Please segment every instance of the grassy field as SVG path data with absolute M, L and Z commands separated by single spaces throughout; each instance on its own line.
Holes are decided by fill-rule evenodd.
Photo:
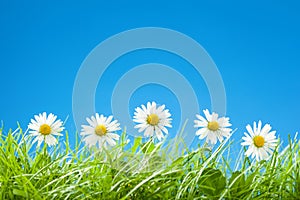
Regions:
M 284 147 L 279 145 L 270 160 L 258 162 L 244 157 L 243 149 L 233 170 L 229 153 L 230 145 L 228 141 L 212 151 L 205 147 L 199 147 L 196 151 L 190 152 L 181 148 L 179 143 L 164 144 L 164 149 L 161 143 L 154 145 L 153 140 L 143 143 L 141 137 L 127 145 L 126 133 L 123 133 L 119 142 L 115 147 L 102 151 L 82 147 L 79 137 L 76 136 L 76 148 L 70 148 L 67 131 L 65 132 L 66 140 L 60 139 L 60 143 L 54 147 L 50 148 L 43 146 L 37 149 L 32 144 L 32 139 L 24 134 L 20 128 L 3 135 L 1 129 L 0 148 L 0 199 L 111 199 L 250 199 L 300 199 L 300 159 L 299 142 L 294 138 L 289 138 L 289 145 Z M 177 152 L 182 149 L 178 156 L 173 156 L 172 152 Z

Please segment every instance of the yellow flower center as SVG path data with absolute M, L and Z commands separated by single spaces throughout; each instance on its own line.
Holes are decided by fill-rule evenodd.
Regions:
M 207 128 L 212 131 L 217 131 L 219 129 L 219 125 L 218 122 L 214 121 L 210 122 L 208 122 Z
M 51 127 L 47 124 L 42 124 L 39 129 L 39 132 L 43 135 L 49 135 L 51 132 Z
M 265 141 L 264 137 L 260 136 L 256 136 L 253 138 L 254 144 L 255 146 L 259 148 L 264 146 Z
M 105 126 L 103 125 L 98 125 L 95 129 L 95 133 L 100 136 L 104 136 L 107 132 L 107 130 Z
M 157 114 L 150 114 L 149 116 L 148 114 L 147 120 L 146 120 L 148 124 L 152 125 L 153 126 L 157 125 L 159 122 L 159 118 Z

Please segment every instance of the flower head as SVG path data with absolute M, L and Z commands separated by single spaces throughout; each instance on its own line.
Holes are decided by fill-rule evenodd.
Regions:
M 163 132 L 168 135 L 168 131 L 166 127 L 172 127 L 171 125 L 171 121 L 172 119 L 170 118 L 171 114 L 170 114 L 168 109 L 165 109 L 165 105 L 159 106 L 157 106 L 155 102 L 150 103 L 148 101 L 147 106 L 141 105 L 141 108 L 137 107 L 135 110 L 133 122 L 139 123 L 134 127 L 138 129 L 138 132 L 143 132 L 144 130 L 144 135 L 147 137 L 152 137 L 155 133 L 158 140 L 160 140 L 164 137 Z
M 80 135 L 84 136 L 83 140 L 86 144 L 89 147 L 94 146 L 98 143 L 98 147 L 101 149 L 103 146 L 106 147 L 108 143 L 108 145 L 112 146 L 116 145 L 116 144 L 115 140 L 119 140 L 120 135 L 113 133 L 121 129 L 119 124 L 117 120 L 112 121 L 113 117 L 114 116 L 105 117 L 96 113 L 96 115 L 86 119 L 89 124 L 90 125 L 82 125 L 82 129 Z
M 248 133 L 243 133 L 246 135 L 242 138 L 244 142 L 240 144 L 244 146 L 249 146 L 249 147 L 245 154 L 248 158 L 252 153 L 252 158 L 254 158 L 255 157 L 257 161 L 264 160 L 268 159 L 269 155 L 273 153 L 273 151 L 276 146 L 277 140 L 275 135 L 276 131 L 271 131 L 271 126 L 267 123 L 262 129 L 262 123 L 260 120 L 257 127 L 256 121 L 255 123 L 254 121 L 253 128 L 249 125 L 246 126 Z
M 47 116 L 46 112 L 43 113 L 38 115 L 34 115 L 34 119 L 31 119 L 31 123 L 29 123 L 28 128 L 30 129 L 29 132 L 32 136 L 36 137 L 33 142 L 33 143 L 38 142 L 38 146 L 40 146 L 43 141 L 49 146 L 52 146 L 58 143 L 57 139 L 53 136 L 62 136 L 61 132 L 65 129 L 62 126 L 63 124 L 61 120 L 56 120 L 57 116 L 51 113 Z
M 207 109 L 203 111 L 205 115 L 206 119 L 198 114 L 195 116 L 199 119 L 195 120 L 194 121 L 195 125 L 193 126 L 196 128 L 201 128 L 195 132 L 198 137 L 199 135 L 199 139 L 202 139 L 206 137 L 206 142 L 212 144 L 212 145 L 216 144 L 218 139 L 221 143 L 223 141 L 223 137 L 230 137 L 230 133 L 232 130 L 231 128 L 227 128 L 231 126 L 229 122 L 229 118 L 224 117 L 218 118 L 218 114 L 214 113 L 214 111 L 211 115 Z

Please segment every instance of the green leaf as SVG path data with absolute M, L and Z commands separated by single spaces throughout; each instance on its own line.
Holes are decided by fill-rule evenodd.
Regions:
M 237 198 L 241 196 L 241 192 L 244 188 L 245 190 L 245 175 L 240 172 L 241 171 L 236 171 L 235 173 L 234 171 L 229 181 L 229 185 L 231 185 L 230 192 L 231 197 L 233 197 Z
M 150 154 L 155 148 L 155 146 L 153 142 L 151 141 L 153 140 L 149 140 L 149 141 L 143 144 L 142 145 L 142 149 L 143 153 L 148 154 Z
M 253 173 L 247 177 L 247 180 L 246 178 L 245 184 L 248 186 L 250 186 L 254 180 L 256 173 L 257 172 Z
M 221 171 L 216 169 L 210 168 L 206 168 L 203 172 L 200 179 L 199 186 L 202 192 L 206 195 L 211 197 L 215 197 L 221 194 L 224 189 L 225 189 L 226 185 L 226 180 L 224 176 Z
M 29 197 L 28 196 L 27 192 L 17 189 L 13 189 L 13 194 L 17 196 L 21 196 L 27 198 L 25 197 Z
M 183 165 L 184 157 L 180 157 L 178 158 L 174 161 L 173 162 L 172 164 L 173 166 L 180 165 L 180 166 Z
M 135 153 L 142 143 L 142 137 L 137 137 L 134 139 L 134 143 L 131 149 L 132 152 Z

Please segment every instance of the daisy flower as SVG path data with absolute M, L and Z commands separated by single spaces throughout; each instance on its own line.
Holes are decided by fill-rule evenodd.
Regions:
M 65 129 L 62 127 L 63 123 L 61 120 L 56 120 L 57 116 L 51 113 L 47 116 L 46 112 L 41 113 L 43 114 L 35 115 L 33 120 L 32 118 L 28 126 L 30 135 L 31 136 L 37 137 L 33 140 L 33 143 L 38 142 L 37 146 L 39 147 L 43 141 L 49 146 L 52 146 L 57 144 L 58 142 L 56 138 L 53 136 L 62 136 L 61 132 Z
M 219 118 L 218 114 L 214 113 L 214 111 L 211 115 L 207 109 L 205 110 L 203 110 L 203 111 L 205 115 L 206 119 L 198 114 L 195 116 L 199 119 L 195 120 L 194 121 L 195 125 L 193 126 L 196 128 L 201 128 L 195 132 L 198 137 L 199 135 L 199 139 L 204 139 L 206 136 L 206 143 L 211 143 L 209 144 L 215 145 L 219 139 L 219 143 L 223 141 L 223 137 L 227 137 L 226 138 L 230 137 L 230 133 L 232 130 L 231 128 L 227 128 L 231 126 L 229 122 L 229 118 L 225 117 L 223 117 Z
M 256 157 L 256 161 L 264 160 L 268 159 L 269 155 L 273 153 L 273 151 L 276 146 L 277 140 L 275 135 L 276 131 L 271 131 L 271 126 L 267 123 L 262 129 L 262 123 L 260 120 L 257 127 L 256 121 L 255 123 L 254 121 L 253 128 L 249 125 L 245 126 L 249 134 L 245 133 L 244 132 L 245 136 L 241 138 L 245 141 L 240 145 L 245 146 L 249 146 L 248 150 L 244 153 L 248 158 L 252 153 L 252 158 Z
M 106 148 L 107 144 L 111 146 L 117 145 L 116 144 L 115 140 L 119 140 L 120 135 L 113 133 L 121 129 L 119 124 L 117 120 L 112 121 L 113 117 L 114 116 L 105 117 L 96 113 L 96 115 L 86 119 L 89 124 L 90 125 L 82 125 L 82 129 L 80 135 L 84 137 L 83 140 L 88 147 L 95 146 L 98 141 L 98 146 L 101 150 L 103 146 L 104 147 Z
M 151 102 L 147 102 L 147 108 L 145 105 L 141 105 L 141 108 L 137 107 L 135 110 L 133 122 L 140 123 L 133 127 L 138 129 L 138 132 L 143 132 L 144 130 L 144 136 L 148 137 L 152 137 L 155 133 L 158 140 L 162 140 L 162 138 L 164 138 L 163 132 L 168 135 L 168 131 L 166 127 L 172 127 L 171 125 L 171 121 L 172 119 L 170 118 L 171 114 L 170 114 L 168 109 L 165 109 L 165 105 L 159 106 L 157 106 L 155 102 L 149 103 Z

